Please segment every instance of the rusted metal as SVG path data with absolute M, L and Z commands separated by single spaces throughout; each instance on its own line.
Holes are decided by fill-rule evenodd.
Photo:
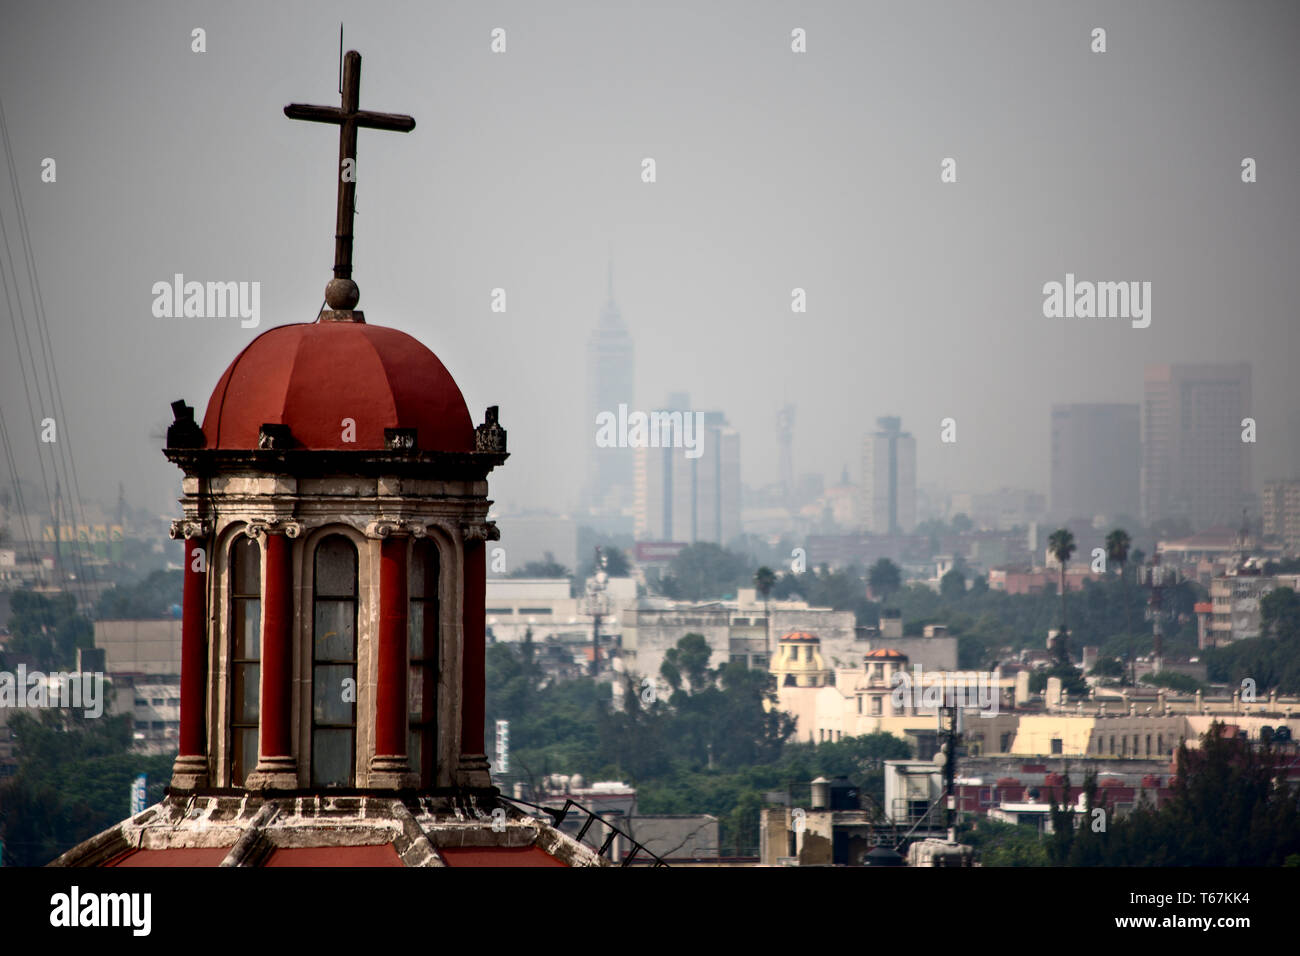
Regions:
M 288 118 L 312 122 L 336 124 L 340 127 L 338 164 L 335 171 L 338 179 L 334 276 L 339 279 L 350 279 L 352 274 L 353 229 L 356 187 L 355 164 L 357 152 L 357 129 L 362 128 L 409 132 L 416 127 L 412 116 L 359 110 L 359 94 L 361 55 L 355 49 L 345 55 L 341 108 L 291 103 L 283 109 Z M 341 173 L 347 159 L 353 160 L 354 175 L 345 178 Z

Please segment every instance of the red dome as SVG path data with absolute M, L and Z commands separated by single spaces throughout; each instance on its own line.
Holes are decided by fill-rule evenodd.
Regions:
M 438 358 L 415 338 L 398 330 L 353 322 L 320 322 L 279 326 L 260 334 L 235 358 L 218 383 L 209 402 L 202 426 L 208 449 L 258 449 L 259 428 L 266 423 L 288 425 L 296 447 L 318 450 L 385 450 L 385 428 L 416 429 L 416 449 L 423 451 L 473 452 L 475 429 L 458 385 Z M 343 442 L 344 418 L 355 421 L 355 442 Z

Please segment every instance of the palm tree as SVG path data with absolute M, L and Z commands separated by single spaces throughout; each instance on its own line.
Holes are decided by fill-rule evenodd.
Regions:
M 755 587 L 762 596 L 764 601 L 765 613 L 766 646 L 769 656 L 771 651 L 770 643 L 770 621 L 769 602 L 770 594 L 776 582 L 776 576 L 772 569 L 766 566 L 762 566 L 755 572 L 754 579 Z
M 1130 536 L 1122 529 L 1116 528 L 1106 537 L 1105 544 L 1108 561 L 1119 565 L 1119 573 L 1121 585 L 1121 596 L 1125 609 L 1126 630 L 1129 637 L 1129 655 L 1130 681 L 1133 682 L 1133 670 L 1135 666 L 1133 658 L 1133 642 L 1131 622 L 1131 609 L 1126 587 L 1124 589 L 1125 575 L 1125 566 L 1128 559 L 1131 542 Z
M 1069 663 L 1067 618 L 1066 609 L 1066 568 L 1069 560 L 1076 549 L 1074 537 L 1068 529 L 1062 528 L 1053 532 L 1049 539 L 1049 549 L 1060 565 L 1060 590 L 1062 602 L 1062 623 L 1057 645 L 1058 655 L 1062 663 Z

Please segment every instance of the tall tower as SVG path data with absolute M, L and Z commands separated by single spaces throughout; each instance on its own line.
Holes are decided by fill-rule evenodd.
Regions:
M 901 431 L 901 419 L 897 417 L 882 417 L 877 419 L 877 430 L 864 438 L 860 516 L 866 531 L 878 534 L 910 533 L 916 525 L 916 483 L 915 440 L 912 434 Z
M 792 443 L 795 418 L 795 406 L 787 403 L 779 411 L 777 417 L 777 432 L 780 460 L 780 477 L 785 508 L 794 511 L 795 498 Z
M 179 750 L 165 799 L 63 854 L 56 865 L 237 866 L 481 866 L 526 860 L 537 865 L 602 865 L 600 854 L 518 812 L 493 786 L 485 746 L 485 630 L 486 550 L 499 534 L 488 517 L 488 474 L 506 460 L 506 435 L 493 406 L 476 428 L 458 385 L 434 353 L 407 333 L 366 323 L 352 275 L 352 183 L 339 185 L 334 274 L 317 320 L 268 328 L 235 357 L 212 391 L 201 427 L 185 401 L 175 401 L 164 454 L 183 474 L 182 518 L 172 524 L 172 537 L 185 540 Z M 293 105 L 287 116 L 340 124 L 340 156 L 355 161 L 357 128 L 411 130 L 413 118 L 358 110 L 360 54 L 346 54 L 342 109 Z
M 614 298 L 612 255 L 608 265 L 606 305 L 601 309 L 597 326 L 588 337 L 586 414 L 583 426 L 583 438 L 587 451 L 587 489 L 585 505 L 598 512 L 615 512 L 632 502 L 635 479 L 635 450 L 630 448 L 599 448 L 595 441 L 597 415 L 607 411 L 618 417 L 620 403 L 634 409 L 635 395 L 634 366 L 634 343 Z
M 1251 369 L 1248 363 L 1146 366 L 1142 418 L 1142 518 L 1147 524 L 1166 518 L 1184 518 L 1197 530 L 1217 524 L 1235 526 L 1243 505 L 1249 503 L 1252 487 L 1250 445 L 1241 441 L 1242 420 L 1252 414 Z

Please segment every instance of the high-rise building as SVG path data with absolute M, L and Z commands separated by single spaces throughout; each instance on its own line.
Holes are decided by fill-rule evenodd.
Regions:
M 710 542 L 725 545 L 740 533 L 740 507 L 741 495 L 739 435 L 721 412 L 705 412 L 697 457 L 688 457 L 686 448 L 664 442 L 658 447 L 636 448 L 637 501 L 635 533 L 639 540 L 683 542 L 687 543 Z M 691 415 L 688 396 L 678 393 L 670 395 L 665 407 L 655 411 L 656 415 L 681 416 L 672 420 L 686 422 Z
M 1051 514 L 1058 520 L 1126 515 L 1136 518 L 1139 512 L 1141 450 L 1139 408 L 1137 404 L 1054 404 L 1051 410 Z
M 897 417 L 882 417 L 877 419 L 878 430 L 864 437 L 860 516 L 866 531 L 879 534 L 910 533 L 916 526 L 916 490 L 915 439 L 911 434 L 901 431 L 901 419 Z
M 1287 556 L 1300 555 L 1300 477 L 1287 480 L 1267 482 L 1264 487 L 1263 506 L 1263 534 L 1267 537 L 1276 538 L 1282 545 Z
M 1197 530 L 1218 524 L 1237 526 L 1251 491 L 1250 445 L 1242 440 L 1243 420 L 1251 415 L 1251 371 L 1249 363 L 1146 366 L 1145 394 L 1142 412 L 1142 461 L 1141 484 L 1142 518 L 1147 524 L 1166 518 L 1184 518 Z
M 598 447 L 595 440 L 597 416 L 604 411 L 617 415 L 621 403 L 633 409 L 635 392 L 634 371 L 634 341 L 623 320 L 613 295 L 613 269 L 611 260 L 608 276 L 608 299 L 600 314 L 598 324 L 589 337 L 587 348 L 587 396 L 583 435 L 587 450 L 587 490 L 584 505 L 594 511 L 616 511 L 633 499 L 635 455 L 634 449 L 619 447 Z

